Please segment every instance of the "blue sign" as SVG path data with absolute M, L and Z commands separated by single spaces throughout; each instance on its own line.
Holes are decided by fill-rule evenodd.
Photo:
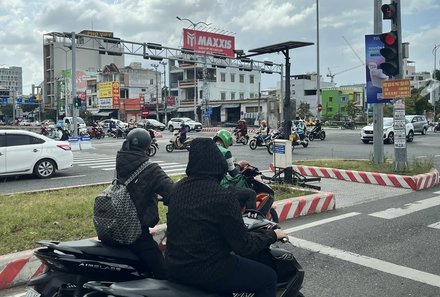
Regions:
M 210 114 L 212 114 L 212 107 L 210 106 L 208 106 L 207 112 Z
M 33 99 L 31 98 L 28 99 L 28 104 L 33 104 Z
M 285 145 L 275 144 L 274 145 L 273 152 L 277 154 L 285 154 Z
M 365 35 L 366 67 L 366 84 L 367 102 L 368 104 L 377 103 L 386 103 L 390 102 L 390 99 L 382 99 L 382 81 L 390 79 L 387 75 L 382 72 L 384 71 L 380 68 L 382 63 L 384 62 L 384 57 L 380 53 L 380 51 L 384 46 L 383 42 L 380 39 L 380 34 L 375 34 L 371 35 Z
M 20 105 L 23 103 L 22 98 L 17 98 L 16 103 Z
M 7 97 L 3 97 L 2 100 L 2 104 L 6 105 L 8 102 L 8 98 Z

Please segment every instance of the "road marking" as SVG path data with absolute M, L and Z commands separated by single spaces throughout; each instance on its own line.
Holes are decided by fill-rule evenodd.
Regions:
M 413 203 L 406 204 L 401 208 L 391 208 L 381 211 L 369 214 L 371 216 L 377 217 L 385 219 L 393 219 L 402 216 L 406 215 L 422 210 L 436 206 L 440 205 L 440 195 L 435 197 L 417 201 Z
M 404 278 L 416 281 L 440 288 L 440 276 L 422 271 L 399 265 L 374 258 L 339 249 L 331 247 L 289 236 L 290 242 L 295 246 L 300 248 L 332 257 L 360 265 L 366 267 Z
M 115 158 L 110 158 L 106 159 L 93 159 L 87 160 L 81 159 L 81 161 L 75 161 L 74 159 L 74 164 L 88 164 L 104 162 L 115 162 Z
M 63 179 L 74 178 L 83 177 L 87 175 L 76 175 L 74 176 L 69 176 L 59 177 L 51 178 L 51 180 Z
M 428 226 L 428 227 L 438 229 L 440 229 L 440 222 L 436 222 L 436 223 L 429 225 Z
M 305 224 L 295 227 L 287 229 L 283 229 L 286 233 L 290 233 L 298 231 L 305 229 L 314 227 L 332 222 L 348 218 L 359 215 L 361 214 L 357 212 L 352 212 L 350 213 L 349 213 L 321 220 Z

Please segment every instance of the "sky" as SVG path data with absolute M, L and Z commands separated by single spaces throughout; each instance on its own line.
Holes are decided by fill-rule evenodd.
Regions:
M 325 81 L 330 81 L 328 74 L 334 75 L 334 82 L 338 85 L 365 83 L 365 71 L 363 65 L 365 58 L 364 35 L 373 33 L 373 7 L 375 0 L 293 0 L 289 1 L 275 0 L 73 0 L 0 0 L 0 67 L 20 66 L 23 71 L 23 91 L 25 95 L 31 93 L 31 85 L 41 83 L 43 79 L 43 60 L 42 56 L 43 34 L 53 32 L 78 32 L 86 30 L 109 31 L 125 41 L 158 43 L 168 47 L 178 48 L 182 46 L 182 28 L 191 28 L 188 21 L 180 21 L 175 17 L 187 18 L 195 22 L 205 22 L 210 24 L 209 28 L 198 27 L 198 29 L 209 30 L 221 29 L 235 36 L 236 49 L 247 50 L 288 41 L 314 42 L 314 45 L 291 50 L 291 75 L 317 72 L 317 25 L 316 14 L 318 1 L 319 13 L 319 23 L 320 73 Z M 403 42 L 409 42 L 410 60 L 415 62 L 417 72 L 427 71 L 431 72 L 434 68 L 434 47 L 440 43 L 440 0 L 401 0 Z M 280 79 L 279 75 L 262 74 L 261 89 L 274 88 Z M 278 52 L 254 58 L 261 61 L 268 60 L 278 63 L 284 63 L 284 56 Z M 133 62 L 142 62 L 145 67 L 150 67 L 148 61 L 132 56 L 125 56 L 126 64 Z M 383 33 L 390 30 L 390 21 L 383 20 Z M 437 59 L 437 68 L 440 60 L 440 50 Z

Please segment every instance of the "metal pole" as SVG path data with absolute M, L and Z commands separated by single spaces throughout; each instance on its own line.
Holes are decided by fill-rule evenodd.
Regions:
M 164 74 L 164 85 L 162 91 L 162 102 L 164 105 L 164 121 L 166 125 L 168 121 L 167 114 L 167 101 L 166 103 L 167 98 L 165 97 L 167 97 L 166 78 L 166 67 L 167 63 L 162 61 L 163 62 L 159 62 L 162 66 L 163 64 Z M 164 93 L 165 90 L 165 95 Z
M 320 59 L 319 52 L 320 54 L 319 45 L 319 19 L 319 0 L 316 0 L 316 16 L 317 30 L 316 34 L 317 38 L 317 48 L 316 46 L 317 54 L 317 90 L 316 94 L 317 98 L 317 104 L 316 108 L 318 108 L 319 104 L 321 103 L 320 82 Z M 321 112 L 316 109 L 317 111 L 317 119 L 320 120 L 321 116 Z
M 436 119 L 436 97 L 438 93 L 439 92 L 437 87 L 432 87 L 431 90 L 431 95 L 433 103 L 433 121 L 437 120 Z M 433 79 L 435 83 L 436 81 L 435 75 L 436 73 L 436 52 L 438 48 L 440 45 L 435 45 L 433 50 L 434 52 L 434 68 L 432 80 Z M 432 84 L 435 86 L 436 84 L 437 83 Z
M 157 64 L 152 64 L 152 67 L 156 68 L 155 69 L 156 85 L 156 120 L 159 120 L 158 102 L 158 82 L 157 69 L 159 65 Z
M 197 78 L 196 74 L 197 70 L 197 62 L 196 64 L 197 59 L 195 55 L 194 53 L 194 56 L 195 60 L 194 65 L 194 120 L 197 121 L 198 121 L 197 108 Z M 194 52 L 196 51 L 197 36 L 196 31 L 196 26 L 197 25 L 193 24 L 194 38 Z
M 73 136 L 76 137 L 78 136 L 77 121 L 77 111 L 74 107 L 73 101 L 76 96 L 76 41 L 75 32 L 72 32 L 72 68 L 72 77 L 71 81 L 72 87 L 71 85 L 72 90 L 71 101 L 70 99 L 69 105 L 72 111 L 73 132 Z
M 376 164 L 380 164 L 384 163 L 384 154 L 383 131 L 383 103 L 377 103 L 373 105 L 373 162 Z M 378 34 L 382 33 L 382 17 L 381 12 L 382 0 L 374 0 L 374 34 Z

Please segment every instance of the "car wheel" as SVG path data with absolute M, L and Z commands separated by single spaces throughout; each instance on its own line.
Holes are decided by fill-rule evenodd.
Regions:
M 173 132 L 174 130 L 174 128 L 171 124 L 168 129 L 169 129 L 170 132 Z
M 427 131 L 427 130 L 426 126 L 425 129 L 424 127 L 421 133 L 422 135 L 426 135 Z
M 257 143 L 256 139 L 252 139 L 249 143 L 249 147 L 253 150 L 255 150 L 257 147 Z
M 368 144 L 369 142 L 369 140 L 363 139 L 362 138 L 362 142 L 365 144 Z
M 55 162 L 49 159 L 44 159 L 37 162 L 34 168 L 34 174 L 39 178 L 48 178 L 52 177 L 55 173 L 56 171 L 56 167 Z
M 173 152 L 174 148 L 174 145 L 173 144 L 170 144 L 166 145 L 166 151 L 170 153 Z
M 392 132 L 390 132 L 387 139 L 386 140 L 387 143 L 389 144 L 393 144 L 394 142 L 394 133 Z
M 414 132 L 412 131 L 410 131 L 407 137 L 407 142 L 413 142 L 414 138 Z

